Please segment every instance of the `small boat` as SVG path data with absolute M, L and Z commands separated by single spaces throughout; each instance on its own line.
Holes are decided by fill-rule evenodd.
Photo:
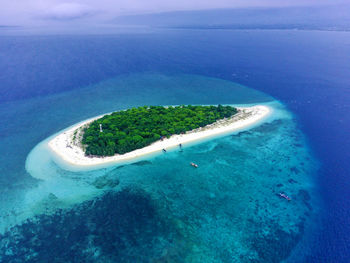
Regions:
M 198 165 L 192 162 L 191 161 L 190 165 L 196 168 L 198 168 Z
M 285 194 L 283 193 L 279 193 L 279 196 L 289 201 L 291 201 L 291 198 Z
M 166 149 L 162 149 L 162 150 L 165 154 L 167 152 Z

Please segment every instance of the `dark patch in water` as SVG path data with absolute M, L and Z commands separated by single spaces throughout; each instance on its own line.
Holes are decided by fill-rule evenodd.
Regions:
M 298 168 L 294 166 L 295 167 L 291 167 L 290 170 L 290 171 L 296 173 L 294 174 L 299 174 L 300 172 Z
M 263 134 L 271 133 L 277 129 L 283 124 L 284 120 L 280 119 L 276 120 L 275 120 L 270 123 L 264 123 L 252 129 L 251 132 L 256 132 L 265 133 Z
M 293 179 L 289 179 L 288 182 L 292 184 L 297 183 L 297 181 Z
M 247 261 L 247 262 L 258 263 L 277 263 L 289 257 L 290 253 L 292 250 L 300 240 L 302 236 L 304 228 L 304 224 L 302 221 L 298 226 L 298 232 L 287 233 L 280 228 L 277 224 L 272 223 L 269 233 L 259 234 L 252 238 L 251 245 L 258 255 L 258 259 L 254 260 Z
M 303 189 L 302 189 L 298 191 L 298 196 L 300 196 L 303 201 L 309 201 L 311 198 L 309 193 L 307 193 L 309 192 Z
M 85 202 L 69 210 L 58 210 L 54 215 L 40 215 L 27 221 L 21 225 L 11 228 L 11 230 L 0 236 L 0 262 L 148 262 L 152 259 L 162 258 L 165 250 L 173 247 L 175 231 L 158 213 L 154 204 L 149 195 L 142 191 L 125 189 L 119 192 L 109 192 L 97 199 Z
M 151 161 L 143 160 L 145 161 L 139 161 L 131 164 L 129 165 L 142 166 L 152 164 L 152 162 Z
M 121 165 L 117 167 L 112 171 L 117 170 L 121 169 L 125 167 L 125 165 Z
M 309 193 L 307 193 L 309 192 L 303 189 L 302 189 L 298 191 L 298 198 L 299 196 L 307 208 L 311 211 L 313 210 L 313 209 L 309 201 L 310 201 L 311 198 Z
M 232 137 L 241 137 L 246 136 L 252 134 L 252 132 L 248 130 L 249 131 L 245 131 L 239 132 L 235 135 L 232 135 Z
M 116 187 L 120 183 L 118 178 L 112 178 L 106 175 L 96 178 L 96 179 L 93 183 L 93 184 L 97 189 L 108 188 L 112 188 Z

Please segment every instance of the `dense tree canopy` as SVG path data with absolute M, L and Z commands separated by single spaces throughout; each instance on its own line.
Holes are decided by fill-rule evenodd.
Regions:
M 230 106 L 193 106 L 190 105 L 186 106 L 167 107 L 159 106 L 145 106 L 112 113 L 92 122 L 84 131 L 82 142 L 86 146 L 85 155 L 110 156 L 116 154 L 123 154 L 146 146 L 164 137 L 169 137 L 174 134 L 178 134 L 214 123 L 217 120 L 229 117 L 237 113 L 237 109 Z M 102 133 L 100 130 L 100 123 L 102 126 Z

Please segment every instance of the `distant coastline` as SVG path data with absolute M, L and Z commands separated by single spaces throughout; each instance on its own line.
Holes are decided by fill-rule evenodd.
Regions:
M 82 146 L 74 142 L 76 131 L 82 127 L 87 125 L 102 116 L 99 116 L 82 122 L 72 127 L 56 136 L 48 142 L 49 148 L 64 161 L 71 165 L 82 166 L 93 166 L 105 164 L 109 164 L 127 161 L 156 153 L 161 153 L 163 149 L 167 150 L 186 145 L 186 144 L 221 135 L 243 129 L 255 124 L 265 118 L 271 113 L 271 109 L 268 106 L 260 105 L 249 107 L 237 107 L 238 113 L 232 117 L 221 120 L 207 126 L 193 130 L 180 135 L 174 135 L 169 138 L 157 141 L 148 146 L 121 155 L 117 154 L 113 156 L 99 157 L 94 157 L 86 156 Z

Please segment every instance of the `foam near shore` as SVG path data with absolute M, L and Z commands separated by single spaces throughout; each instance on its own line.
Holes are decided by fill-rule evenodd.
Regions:
M 49 148 L 57 155 L 65 161 L 72 165 L 85 166 L 92 166 L 110 163 L 116 163 L 130 160 L 142 157 L 146 155 L 152 154 L 160 152 L 164 149 L 168 150 L 175 147 L 179 147 L 180 144 L 185 145 L 193 142 L 243 129 L 255 124 L 265 118 L 270 114 L 271 110 L 268 106 L 260 105 L 249 107 L 237 107 L 238 113 L 229 118 L 220 120 L 212 124 L 188 132 L 184 134 L 174 135 L 169 138 L 157 141 L 150 145 L 122 155 L 118 155 L 102 157 L 94 157 L 86 156 L 82 147 L 77 141 L 77 137 L 82 127 L 89 124 L 102 116 L 100 116 L 90 119 L 73 126 L 72 127 L 56 136 L 48 142 Z

